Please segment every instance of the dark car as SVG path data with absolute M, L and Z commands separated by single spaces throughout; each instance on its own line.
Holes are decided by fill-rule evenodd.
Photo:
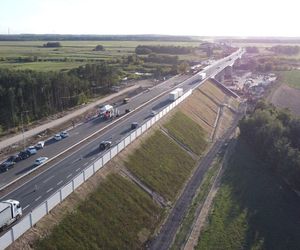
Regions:
M 8 169 L 13 167 L 15 163 L 16 162 L 10 161 L 7 161 L 3 162 L 0 166 L 0 172 L 4 172 L 8 171 Z
M 138 128 L 139 124 L 137 122 L 134 122 L 131 124 L 131 128 L 132 130 Z
M 21 157 L 18 155 L 13 155 L 9 157 L 6 161 L 13 162 L 17 162 L 21 160 Z
M 102 141 L 99 146 L 99 149 L 102 151 L 107 149 L 111 147 L 112 142 L 110 141 Z
M 125 109 L 125 113 L 127 114 L 127 113 L 131 112 L 131 109 L 127 108 L 129 109 Z
M 28 150 L 25 150 L 21 151 L 18 155 L 20 158 L 22 160 L 29 158 L 31 156 L 30 152 L 26 151 Z

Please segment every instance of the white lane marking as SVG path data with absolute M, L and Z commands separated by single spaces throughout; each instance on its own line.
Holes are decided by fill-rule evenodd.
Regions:
M 50 188 L 50 189 L 45 192 L 47 193 L 53 190 L 53 188 Z
M 30 205 L 29 204 L 23 208 L 23 210 L 27 209 Z
M 81 168 L 77 168 L 76 171 L 76 172 L 80 171 Z
M 50 177 L 43 181 L 43 183 L 45 183 L 51 179 L 55 177 L 54 175 Z
M 39 196 L 39 197 L 34 200 L 37 201 L 43 197 L 41 196 Z
M 94 157 L 90 159 L 92 160 L 92 161 L 96 159 L 96 157 Z
M 69 174 L 66 178 L 68 179 L 69 178 L 73 175 L 71 174 Z
M 85 166 L 89 164 L 89 162 L 87 162 L 83 165 Z
M 57 183 L 57 187 L 58 186 L 64 182 L 62 181 L 61 181 Z

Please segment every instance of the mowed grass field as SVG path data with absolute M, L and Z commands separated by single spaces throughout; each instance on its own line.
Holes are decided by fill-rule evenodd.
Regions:
M 125 166 L 143 182 L 153 190 L 161 195 L 166 199 L 170 201 L 173 201 L 186 180 L 195 166 L 195 160 L 171 139 L 160 131 L 156 131 L 153 135 L 145 140 L 135 152 L 129 156 L 127 161 L 125 162 Z
M 133 54 L 137 45 L 158 45 L 191 46 L 198 47 L 201 42 L 186 42 L 152 41 L 61 41 L 61 47 L 57 48 L 44 48 L 43 44 L 48 43 L 45 41 L 0 41 L 0 67 L 4 68 L 23 69 L 40 70 L 45 71 L 67 69 L 73 68 L 83 64 L 105 60 L 116 59 Z M 39 60 L 36 62 L 19 62 L 18 58 L 27 58 L 30 57 L 35 57 Z M 179 58 L 190 60 L 195 60 L 200 56 L 194 55 L 180 55 Z M 98 45 L 103 45 L 106 51 L 92 51 Z
M 282 81 L 283 83 L 287 84 L 292 87 L 299 88 L 300 88 L 300 70 L 293 70 L 289 71 L 285 71 L 281 73 Z
M 199 156 L 203 153 L 206 147 L 207 143 L 206 138 L 206 134 L 202 128 L 195 122 L 193 120 L 183 113 L 179 111 L 177 111 L 172 117 L 164 126 L 170 134 L 183 144 L 190 148 L 193 152 Z
M 131 249 L 141 249 L 145 241 L 151 234 L 161 219 L 162 213 L 162 209 L 143 191 L 137 186 L 131 182 L 117 174 L 111 174 L 101 183 L 96 191 L 82 203 L 79 206 L 75 211 L 68 215 L 54 228 L 49 236 L 37 242 L 34 248 L 43 250 L 58 249 Z
M 223 177 L 220 189 L 215 199 L 208 225 L 200 236 L 198 245 L 196 249 L 214 250 L 219 249 L 225 250 L 244 249 L 270 249 L 274 250 L 291 249 L 300 249 L 300 198 L 291 190 L 278 178 L 265 168 L 260 161 L 243 142 L 239 141 L 236 146 L 235 152 L 231 158 Z

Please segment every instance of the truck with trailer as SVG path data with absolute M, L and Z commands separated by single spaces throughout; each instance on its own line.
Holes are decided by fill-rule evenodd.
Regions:
M 175 101 L 176 100 L 183 95 L 183 89 L 181 88 L 176 88 L 176 89 L 170 92 L 169 94 L 169 98 L 171 101 Z
M 0 229 L 1 231 L 15 221 L 19 219 L 22 215 L 22 208 L 19 201 L 18 201 L 10 199 L 9 200 L 1 201 L 0 204 Z
M 104 119 L 109 119 L 113 117 L 114 115 L 114 110 L 113 106 L 112 106 L 108 104 L 103 106 L 99 109 L 99 116 Z

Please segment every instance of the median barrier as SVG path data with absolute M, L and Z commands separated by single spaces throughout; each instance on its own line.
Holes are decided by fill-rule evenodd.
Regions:
M 31 213 L 31 226 L 35 225 L 39 220 L 47 214 L 47 209 L 46 202 L 43 202 L 43 203 L 34 209 Z
M 76 188 L 77 190 L 77 186 L 78 188 L 84 181 L 84 175 L 82 171 L 79 175 L 78 175 L 72 180 L 73 184 L 73 188 L 74 192 Z
M 87 181 L 94 173 L 94 164 L 90 166 L 85 169 L 83 173 L 84 173 L 84 181 Z
M 53 195 L 47 199 L 47 211 L 48 213 L 57 205 L 61 202 L 60 190 L 58 191 Z
M 11 243 L 12 244 L 14 240 L 13 239 L 13 234 L 12 236 L 13 232 L 11 228 L 10 230 L 0 237 L 0 249 L 4 249 L 8 247 Z

